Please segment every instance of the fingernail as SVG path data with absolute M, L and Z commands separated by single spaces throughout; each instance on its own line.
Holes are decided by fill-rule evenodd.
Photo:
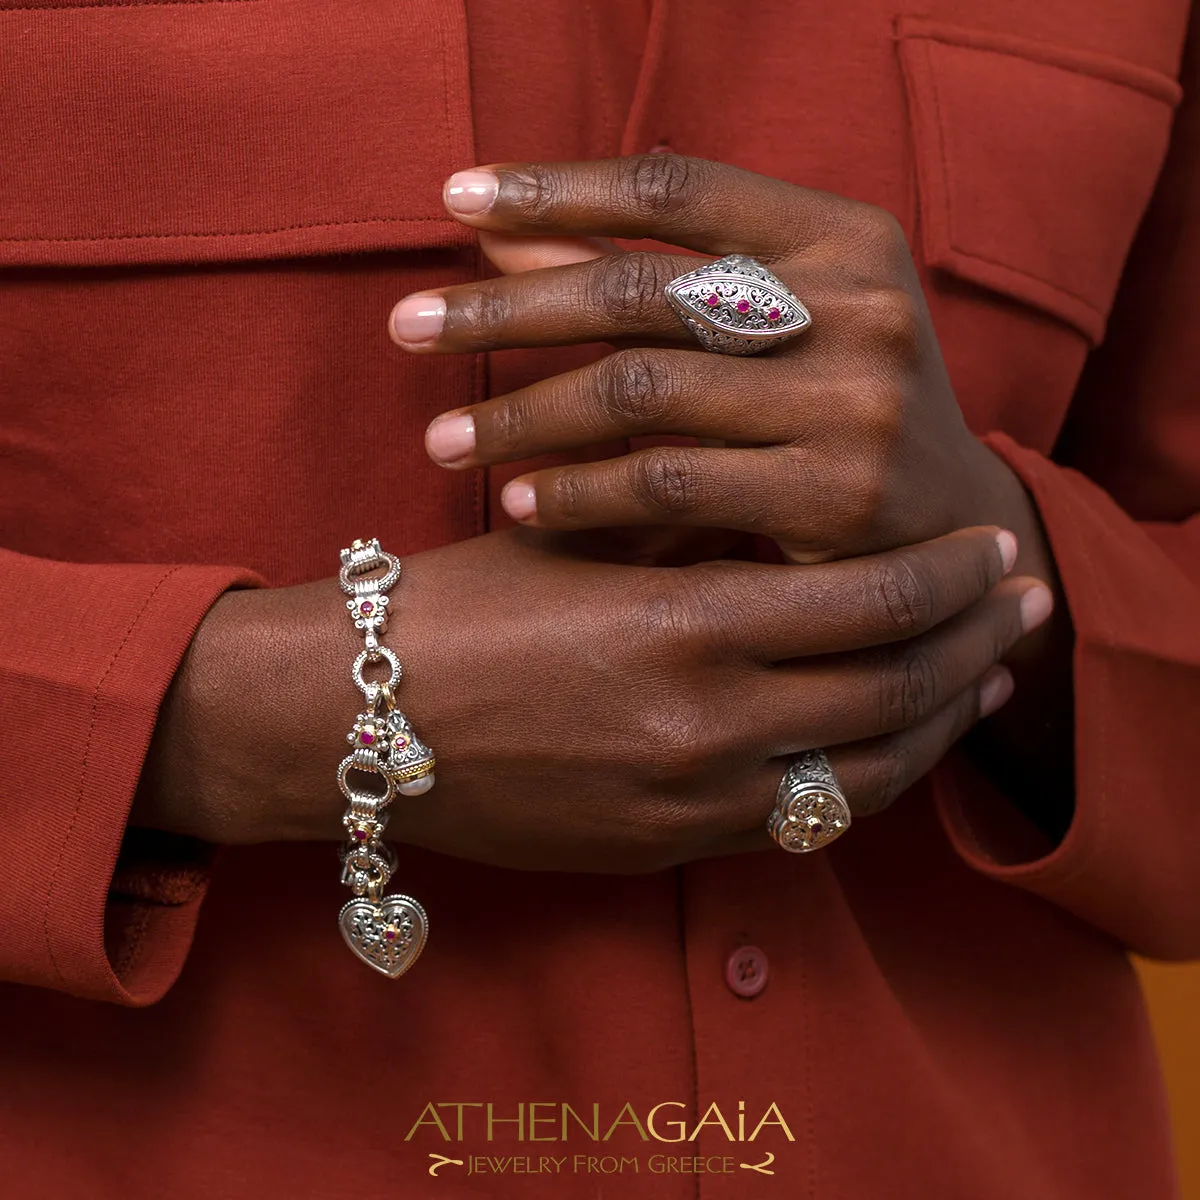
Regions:
M 1004 575 L 1007 575 L 1012 569 L 1016 561 L 1018 550 L 1018 543 L 1014 534 L 1006 530 L 1002 530 L 997 534 L 996 539 L 1002 559 Z
M 439 417 L 432 422 L 425 433 L 425 444 L 430 457 L 442 463 L 452 463 L 467 456 L 474 450 L 476 441 L 473 417 L 465 414 Z
M 536 496 L 534 487 L 526 481 L 515 480 L 509 483 L 502 491 L 501 502 L 506 513 L 515 520 L 522 521 L 534 515 L 536 508 Z
M 425 294 L 416 294 L 405 298 L 396 305 L 391 315 L 390 328 L 394 340 L 400 343 L 422 343 L 435 340 L 442 332 L 446 310 L 445 299 L 439 295 Z
M 1032 588 L 1023 595 L 1020 602 L 1020 614 L 1022 629 L 1027 633 L 1041 625 L 1049 616 L 1053 608 L 1053 598 L 1048 588 L 1039 585 Z
M 980 686 L 980 716 L 986 717 L 1004 705 L 1012 696 L 1014 689 L 1014 681 L 1011 673 L 1006 667 L 996 666 L 989 670 L 982 680 Z
M 498 192 L 498 177 L 490 171 L 470 170 L 456 173 L 449 178 L 444 187 L 444 201 L 447 207 L 455 213 L 473 215 L 485 212 L 493 205 Z

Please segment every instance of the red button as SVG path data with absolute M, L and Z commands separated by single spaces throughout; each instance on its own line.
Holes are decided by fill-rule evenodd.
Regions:
M 745 945 L 737 948 L 728 958 L 725 967 L 725 979 L 728 986 L 735 994 L 744 998 L 752 998 L 758 995 L 767 985 L 769 968 L 767 957 L 761 949 L 752 945 Z

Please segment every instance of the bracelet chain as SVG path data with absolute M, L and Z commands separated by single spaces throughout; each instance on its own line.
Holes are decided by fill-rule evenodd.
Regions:
M 347 840 L 338 853 L 342 863 L 341 881 L 355 896 L 343 906 L 338 919 L 343 938 L 359 959 L 389 978 L 397 978 L 413 966 L 427 939 L 428 920 L 422 905 L 407 895 L 383 893 L 396 867 L 395 851 L 381 840 L 388 821 L 388 808 L 397 792 L 411 797 L 428 791 L 434 782 L 435 757 L 395 702 L 395 691 L 404 672 L 396 654 L 378 640 L 387 627 L 389 597 L 386 593 L 400 579 L 401 565 L 396 557 L 382 550 L 377 539 L 356 542 L 341 551 L 340 587 L 350 598 L 346 603 L 356 628 L 364 634 L 365 647 L 351 666 L 351 678 L 366 701 L 346 738 L 353 749 L 337 767 L 337 784 L 349 804 L 343 817 Z M 389 671 L 385 681 L 365 679 L 365 667 L 383 662 Z M 354 786 L 351 781 L 354 772 L 375 777 L 372 791 Z

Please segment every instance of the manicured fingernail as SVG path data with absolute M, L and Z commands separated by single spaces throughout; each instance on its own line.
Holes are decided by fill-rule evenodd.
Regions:
M 472 416 L 464 414 L 438 417 L 428 428 L 425 435 L 426 450 L 432 458 L 441 463 L 452 463 L 469 455 L 475 448 L 475 428 Z
M 534 486 L 522 480 L 513 480 L 503 489 L 501 497 L 502 506 L 507 514 L 516 521 L 523 521 L 533 516 L 536 510 L 536 496 Z
M 391 314 L 390 329 L 394 340 L 402 344 L 423 343 L 433 341 L 442 333 L 447 304 L 442 296 L 430 294 L 416 294 L 405 298 L 396 305 Z
M 444 189 L 444 202 L 451 211 L 465 215 L 473 215 L 485 212 L 493 205 L 498 191 L 498 177 L 490 171 L 469 170 L 456 173 L 447 180 Z
M 1053 608 L 1053 598 L 1048 588 L 1039 585 L 1032 588 L 1023 595 L 1020 602 L 1020 614 L 1022 629 L 1027 633 L 1041 625 L 1049 616 Z
M 997 534 L 996 539 L 1002 559 L 1004 574 L 1007 575 L 1012 569 L 1016 561 L 1018 550 L 1018 543 L 1014 534 L 1006 530 L 1002 530 Z
M 983 678 L 980 685 L 980 716 L 986 717 L 1004 705 L 1012 696 L 1014 689 L 1014 681 L 1011 673 L 1006 667 L 994 666 Z

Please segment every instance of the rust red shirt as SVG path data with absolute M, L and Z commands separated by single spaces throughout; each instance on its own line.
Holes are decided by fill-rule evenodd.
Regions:
M 641 0 L 205 0 L 189 3 L 12 2 L 0 8 L 0 648 L 0 1193 L 7 1197 L 463 1196 L 796 1197 L 855 1200 L 1172 1197 L 1166 1108 L 1142 1001 L 1125 949 L 1174 958 L 1200 952 L 1200 834 L 1195 717 L 1200 707 L 1200 340 L 1193 335 L 1200 276 L 1200 143 L 1186 0 L 936 0 L 909 17 L 884 4 Z M 455 358 L 403 356 L 387 342 L 385 316 L 401 294 L 469 279 L 481 269 L 468 232 L 442 215 L 441 179 L 479 161 L 606 156 L 661 144 L 888 207 L 908 230 L 959 399 L 971 424 L 1026 480 L 1047 527 L 1075 624 L 1077 792 L 1073 825 L 1058 847 L 1045 846 L 990 783 L 955 756 L 926 784 L 810 861 L 770 851 L 635 878 L 511 873 L 404 848 L 404 882 L 432 913 L 432 937 L 418 969 L 395 984 L 373 977 L 340 944 L 333 917 L 342 899 L 328 846 L 277 845 L 173 862 L 126 832 L 126 816 L 163 693 L 205 610 L 226 587 L 329 577 L 338 547 L 366 529 L 405 554 L 486 530 L 501 477 L 441 471 L 424 457 L 420 434 L 437 412 L 563 369 L 590 349 Z

